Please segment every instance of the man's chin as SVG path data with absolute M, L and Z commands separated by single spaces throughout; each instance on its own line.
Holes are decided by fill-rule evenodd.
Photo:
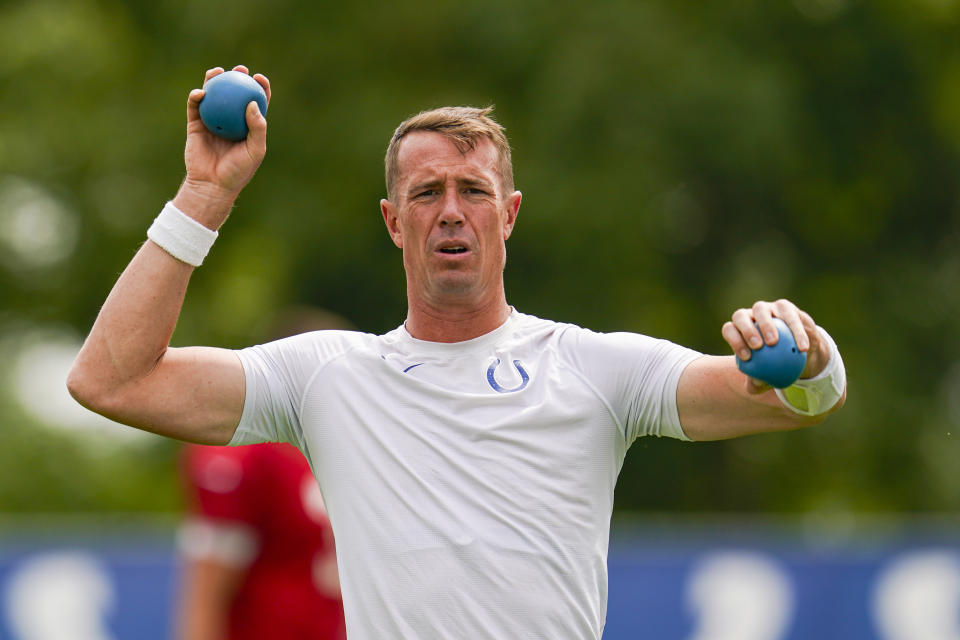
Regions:
M 434 289 L 437 293 L 446 296 L 469 297 L 478 292 L 479 288 L 474 281 L 463 280 L 459 281 L 454 280 L 452 281 L 445 281 L 437 284 Z
M 479 293 L 481 289 L 480 283 L 476 277 L 465 273 L 447 273 L 441 277 L 433 279 L 431 283 L 431 288 L 436 295 L 442 297 L 468 298 Z

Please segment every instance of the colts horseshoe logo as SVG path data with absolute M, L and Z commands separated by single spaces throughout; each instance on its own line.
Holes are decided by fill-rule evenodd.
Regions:
M 498 393 L 508 393 L 517 392 L 526 387 L 529 382 L 530 377 L 521 364 L 519 360 L 514 360 L 513 363 L 521 377 L 521 383 L 516 387 L 508 389 L 501 386 L 495 379 L 495 370 L 502 361 L 498 358 L 488 367 L 487 374 L 487 380 L 491 387 Z

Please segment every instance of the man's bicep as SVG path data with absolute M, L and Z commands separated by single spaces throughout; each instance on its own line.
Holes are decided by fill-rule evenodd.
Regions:
M 224 445 L 230 441 L 242 415 L 245 398 L 245 374 L 240 360 L 235 351 L 208 347 L 187 347 L 183 348 L 169 348 L 153 370 L 142 378 L 128 384 L 108 417 L 132 426 L 180 440 L 208 444 Z
M 757 433 L 790 429 L 804 426 L 803 421 L 783 406 L 771 388 L 759 393 L 749 393 L 747 377 L 738 370 L 733 356 L 703 356 L 690 362 L 681 375 L 677 389 L 677 405 L 681 426 L 685 434 L 693 440 L 719 440 Z

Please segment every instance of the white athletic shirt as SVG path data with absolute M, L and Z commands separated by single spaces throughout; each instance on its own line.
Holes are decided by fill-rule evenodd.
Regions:
M 246 402 L 232 445 L 279 440 L 297 445 L 308 458 L 321 487 L 335 535 L 348 633 L 351 640 L 600 639 L 604 627 L 607 597 L 607 553 L 615 483 L 629 445 L 639 436 L 654 435 L 686 439 L 679 422 L 675 395 L 682 369 L 701 354 L 666 341 L 629 333 L 600 334 L 576 326 L 543 320 L 514 311 L 503 325 L 486 335 L 460 343 L 434 343 L 414 339 L 402 326 L 382 336 L 344 331 L 314 332 L 238 351 L 246 376 Z

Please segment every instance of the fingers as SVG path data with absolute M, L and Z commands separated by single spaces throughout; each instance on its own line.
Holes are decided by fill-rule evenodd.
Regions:
M 809 346 L 806 366 L 804 370 L 801 374 L 801 378 L 807 378 L 815 376 L 823 370 L 829 361 L 831 348 L 828 343 L 824 341 L 813 319 L 806 313 L 801 310 L 799 314 L 806 333 L 809 340 Z
M 271 87 L 269 79 L 265 75 L 257 73 L 252 77 L 258 82 L 264 90 L 267 98 L 268 106 L 271 98 Z
M 740 359 L 745 361 L 750 359 L 752 354 L 750 349 L 741 332 L 732 321 L 728 321 L 723 326 L 721 332 L 723 337 L 731 347 L 733 351 Z
M 224 69 L 221 67 L 214 67 L 206 71 L 204 79 L 204 83 L 205 83 L 217 75 L 224 73 Z
M 764 340 L 756 324 L 757 320 L 755 317 L 753 309 L 738 309 L 732 316 L 732 322 L 737 332 L 741 335 L 744 342 L 748 345 L 750 349 L 758 349 L 763 346 Z
M 264 74 L 257 73 L 251 77 L 260 84 L 266 94 L 268 106 L 271 98 L 271 89 L 269 80 Z M 244 65 L 238 65 L 233 68 L 234 71 L 238 71 L 249 75 L 249 69 Z
M 752 310 L 753 322 L 755 322 L 762 337 L 762 342 L 772 346 L 776 344 L 779 338 L 779 333 L 776 326 L 772 321 L 774 315 L 772 306 L 768 303 L 760 301 L 754 304 Z
M 188 96 L 187 105 L 187 115 L 188 127 L 189 124 L 200 120 L 199 105 L 205 95 L 205 91 L 201 89 L 193 89 Z
M 205 95 L 205 91 L 202 89 L 194 89 L 189 93 L 187 103 L 187 113 L 188 129 L 191 123 L 200 122 L 199 105 Z M 214 67 L 206 71 L 204 77 L 204 85 L 212 78 L 224 72 L 223 67 Z
M 788 326 L 800 351 L 806 351 L 819 346 L 819 338 L 813 318 L 787 299 L 781 299 L 774 302 L 758 301 L 749 309 L 743 308 L 736 310 L 729 321 L 722 326 L 721 334 L 741 360 L 750 360 L 750 350 L 756 350 L 765 345 L 774 346 L 780 338 L 772 318 L 779 318 Z
M 266 95 L 268 106 L 271 99 L 271 87 L 269 79 L 263 74 L 257 73 L 251 77 L 260 84 Z M 204 80 L 204 84 L 212 78 L 226 71 L 221 67 L 215 67 L 206 71 Z M 249 68 L 244 65 L 236 65 L 231 70 L 249 75 Z
M 800 316 L 801 311 L 795 304 L 785 299 L 781 299 L 773 303 L 772 311 L 772 315 L 779 318 L 785 322 L 793 335 L 797 346 L 798 350 L 805 351 L 809 349 L 810 344 L 808 335 Z M 770 320 L 770 331 L 777 335 L 776 328 Z M 766 340 L 767 344 L 775 344 L 776 340 L 773 342 Z M 766 336 L 769 329 L 765 328 L 763 330 Z
M 807 349 L 814 350 L 819 348 L 821 340 L 820 333 L 818 332 L 816 323 L 810 315 L 804 311 L 798 309 L 799 318 L 803 331 L 806 335 L 807 339 Z M 802 351 L 803 349 L 798 339 L 798 347 Z
M 249 132 L 246 141 L 248 150 L 252 157 L 262 159 L 265 154 L 266 150 L 267 121 L 261 113 L 259 107 L 255 101 L 251 101 L 247 106 L 245 116 Z

